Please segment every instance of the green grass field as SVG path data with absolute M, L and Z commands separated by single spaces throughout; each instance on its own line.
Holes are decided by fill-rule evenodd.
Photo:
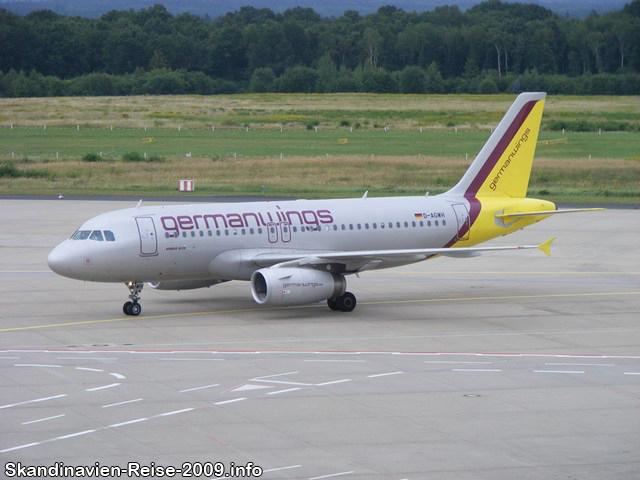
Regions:
M 42 99 L 0 99 L 0 193 L 132 194 L 138 193 L 175 194 L 179 178 L 195 178 L 199 194 L 269 194 L 315 197 L 356 195 L 369 188 L 371 195 L 414 194 L 444 191 L 458 180 L 510 104 L 514 96 L 310 95 L 234 95 L 209 97 L 182 96 L 168 97 Z M 555 97 L 547 101 L 540 140 L 566 139 L 565 143 L 538 145 L 530 186 L 530 195 L 577 203 L 640 203 L 640 133 L 636 131 L 564 132 L 544 130 L 545 121 L 588 119 L 589 125 L 623 123 L 632 131 L 640 121 L 640 100 L 632 97 Z M 161 162 L 122 162 L 123 153 L 135 152 Z M 100 162 L 83 162 L 82 157 L 89 153 L 102 154 Z M 305 128 L 310 119 L 318 122 L 318 131 Z

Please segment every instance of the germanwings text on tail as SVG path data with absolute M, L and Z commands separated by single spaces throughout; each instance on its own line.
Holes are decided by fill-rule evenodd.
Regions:
M 87 221 L 69 238 L 53 249 L 48 258 L 49 267 L 58 274 L 80 280 L 102 282 L 123 282 L 130 290 L 129 299 L 122 308 L 126 315 L 140 315 L 140 297 L 144 282 L 159 290 L 181 290 L 207 287 L 230 280 L 249 280 L 252 298 L 259 304 L 285 306 L 326 301 L 331 310 L 352 311 L 356 305 L 356 296 L 347 290 L 346 276 L 369 270 L 395 267 L 441 256 L 470 257 L 489 251 L 539 248 L 548 255 L 553 238 L 539 244 L 490 247 L 476 247 L 480 243 L 521 229 L 554 214 L 588 209 L 558 210 L 552 202 L 526 198 L 526 194 L 545 100 L 545 93 L 524 93 L 518 96 L 458 184 L 443 194 L 434 196 L 316 200 L 257 202 L 230 204 L 215 203 L 190 205 L 136 207 L 103 214 Z

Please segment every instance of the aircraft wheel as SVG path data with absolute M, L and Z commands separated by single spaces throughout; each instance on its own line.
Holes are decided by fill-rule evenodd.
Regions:
M 129 301 L 127 301 L 123 306 L 123 313 L 126 315 L 131 315 L 130 310 L 131 306 L 133 303 Z
M 132 303 L 129 308 L 129 315 L 136 316 L 138 316 L 141 312 L 141 306 L 140 304 L 136 302 L 137 303 Z
M 344 312 L 350 312 L 354 310 L 356 306 L 357 301 L 355 295 L 350 292 L 345 292 L 338 300 L 338 305 L 340 310 Z
M 340 310 L 340 308 L 338 304 L 338 298 L 336 297 L 332 298 L 327 299 L 327 304 L 330 309 L 334 311 Z

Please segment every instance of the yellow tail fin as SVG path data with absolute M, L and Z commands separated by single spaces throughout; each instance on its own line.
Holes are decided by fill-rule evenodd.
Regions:
M 523 93 L 518 96 L 461 180 L 449 193 L 453 195 L 469 197 L 492 196 L 505 196 L 515 198 L 525 198 L 526 194 L 544 106 L 545 93 Z

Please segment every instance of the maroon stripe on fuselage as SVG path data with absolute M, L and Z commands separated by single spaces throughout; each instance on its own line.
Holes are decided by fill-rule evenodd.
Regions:
M 522 125 L 537 102 L 537 100 L 528 102 L 523 106 L 493 150 L 486 161 L 468 187 L 464 195 L 465 199 L 469 202 L 470 209 L 469 213 L 470 219 L 468 228 L 465 223 L 458 232 L 443 248 L 448 248 L 452 246 L 470 230 L 478 217 L 481 210 L 481 203 L 476 197 L 477 192 L 483 184 Z

